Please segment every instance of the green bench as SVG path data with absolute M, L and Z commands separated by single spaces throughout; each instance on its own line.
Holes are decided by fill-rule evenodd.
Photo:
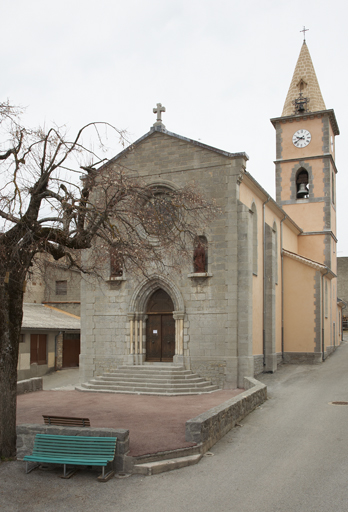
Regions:
M 105 467 L 114 460 L 116 448 L 117 437 L 66 436 L 60 435 L 36 434 L 32 454 L 25 456 L 23 460 L 26 461 L 26 473 L 28 473 L 43 463 L 64 464 L 64 473 L 62 478 L 69 478 L 78 470 L 75 468 L 67 472 L 67 466 L 102 466 L 102 475 L 97 479 L 104 482 L 110 479 L 114 475 L 114 471 L 110 471 L 105 475 Z M 36 464 L 29 469 L 29 462 L 36 462 Z

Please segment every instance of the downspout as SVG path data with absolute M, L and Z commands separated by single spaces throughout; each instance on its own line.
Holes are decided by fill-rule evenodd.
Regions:
M 281 254 L 281 344 L 282 360 L 284 360 L 284 266 L 283 245 L 283 223 L 287 217 L 286 213 L 284 217 L 281 221 L 281 248 L 280 246 Z
M 324 338 L 324 326 L 325 318 L 324 299 L 324 277 L 329 273 L 329 269 L 327 267 L 327 271 L 323 274 L 322 275 L 322 359 L 323 363 L 325 361 L 324 352 L 325 347 Z
M 347 305 L 347 304 L 341 308 L 341 323 L 340 327 L 341 331 L 341 344 L 343 341 L 343 310 L 346 309 Z
M 265 285 L 266 281 L 266 245 L 265 222 L 265 205 L 270 201 L 271 197 L 269 195 L 267 199 L 263 204 L 263 324 L 262 328 L 263 336 L 263 366 L 265 366 L 266 350 L 265 351 L 266 343 L 265 335 L 266 315 L 266 311 L 265 307 L 266 301 L 266 289 Z

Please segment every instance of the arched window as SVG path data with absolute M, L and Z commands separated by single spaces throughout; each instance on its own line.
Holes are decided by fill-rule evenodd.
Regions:
M 257 223 L 258 219 L 257 216 L 257 212 L 255 203 L 253 203 L 251 207 L 251 211 L 253 214 L 252 218 L 253 238 L 253 250 L 253 274 L 256 275 L 258 274 L 258 228 Z
M 309 196 L 309 178 L 308 173 L 305 169 L 301 168 L 297 174 L 296 181 L 296 195 L 297 199 L 301 199 L 308 198 Z
M 274 271 L 274 283 L 278 285 L 278 241 L 277 226 L 275 221 L 274 220 L 273 226 L 274 246 L 274 263 L 273 267 Z
M 198 236 L 195 240 L 194 246 L 193 261 L 194 273 L 206 273 L 208 270 L 208 249 L 207 238 L 204 236 Z

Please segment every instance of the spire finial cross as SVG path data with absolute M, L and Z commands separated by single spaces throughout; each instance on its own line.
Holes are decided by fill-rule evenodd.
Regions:
M 157 115 L 157 119 L 155 124 L 153 125 L 162 125 L 162 121 L 161 116 L 162 112 L 165 112 L 166 110 L 164 106 L 163 107 L 161 103 L 157 103 L 157 107 L 155 108 L 153 108 L 153 113 L 156 113 Z
M 305 36 L 305 32 L 310 30 L 308 29 L 306 29 L 304 25 L 303 28 L 300 32 L 303 32 L 303 39 L 305 43 L 306 41 Z

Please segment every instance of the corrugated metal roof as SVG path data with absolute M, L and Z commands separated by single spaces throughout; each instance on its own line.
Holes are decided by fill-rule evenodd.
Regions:
M 23 314 L 22 329 L 67 330 L 80 330 L 80 317 L 65 312 L 56 308 L 50 307 L 40 304 L 31 304 L 25 303 L 23 306 Z

